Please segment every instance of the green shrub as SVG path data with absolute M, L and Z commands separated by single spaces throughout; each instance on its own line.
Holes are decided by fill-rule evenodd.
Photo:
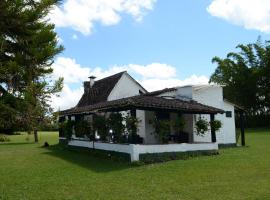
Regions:
M 107 118 L 106 120 L 105 116 L 95 115 L 93 118 L 93 131 L 97 131 L 101 141 L 106 141 L 107 137 L 109 134 L 109 128 L 107 122 Z
M 154 127 L 155 131 L 154 133 L 159 140 L 160 141 L 163 143 L 167 143 L 169 142 L 170 130 L 170 121 L 168 120 L 160 120 L 156 118 L 155 117 L 154 123 Z
M 0 135 L 0 142 L 9 142 L 10 140 L 7 136 L 3 135 Z
M 91 123 L 85 120 L 78 120 L 80 121 L 76 121 L 74 128 L 76 137 L 82 137 L 86 136 L 90 138 L 93 138 L 93 134 L 92 125 Z
M 59 131 L 61 132 L 61 136 L 62 135 L 68 139 L 69 140 L 70 140 L 73 133 L 74 121 L 68 120 L 66 121 L 65 121 L 59 124 Z
M 141 161 L 133 161 L 132 163 L 131 161 L 131 166 L 135 166 L 133 167 L 139 166 L 143 166 L 145 163 Z
M 124 118 L 123 117 L 121 113 L 111 113 L 108 119 L 108 125 L 110 130 L 111 128 L 113 136 L 113 141 L 119 143 L 124 142 L 120 139 L 124 138 L 122 136 L 124 132 L 125 128 L 124 124 L 123 123 Z
M 178 116 L 173 123 L 173 126 L 177 134 L 178 133 L 179 134 L 182 130 L 183 132 L 183 130 L 185 126 L 185 121 L 182 115 L 180 116 Z

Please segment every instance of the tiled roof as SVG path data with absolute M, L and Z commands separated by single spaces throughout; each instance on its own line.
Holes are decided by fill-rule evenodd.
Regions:
M 103 102 L 87 106 L 81 107 L 75 107 L 71 109 L 65 110 L 60 112 L 60 116 L 76 114 L 91 113 L 97 112 L 116 111 L 122 111 L 132 109 L 162 111 L 181 112 L 185 113 L 204 114 L 212 114 L 223 113 L 224 111 L 220 109 L 205 105 L 204 105 L 192 100 L 190 101 L 186 101 L 178 99 L 167 99 L 160 97 L 151 96 L 143 95 L 135 96 L 116 100 Z
M 78 103 L 76 107 L 82 107 L 95 104 L 101 102 L 107 101 L 107 99 L 113 89 L 119 80 L 125 72 L 126 71 L 124 71 L 102 79 L 97 81 L 95 81 L 94 85 L 90 88 L 89 88 L 87 92 L 85 92 Z M 88 81 L 89 85 L 91 84 Z

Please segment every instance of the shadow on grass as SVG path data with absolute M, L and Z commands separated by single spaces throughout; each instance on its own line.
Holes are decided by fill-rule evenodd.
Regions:
M 45 154 L 56 157 L 77 165 L 99 173 L 103 173 L 127 169 L 133 167 L 128 161 L 124 161 L 124 159 L 123 158 L 108 156 L 108 153 L 101 152 L 97 150 L 72 148 L 62 145 L 58 144 L 45 148 L 50 151 L 44 153 Z M 39 148 L 43 148 L 45 147 L 41 147 Z
M 20 145 L 33 144 L 37 144 L 34 142 L 6 142 L 4 143 L 0 143 L 0 145 Z

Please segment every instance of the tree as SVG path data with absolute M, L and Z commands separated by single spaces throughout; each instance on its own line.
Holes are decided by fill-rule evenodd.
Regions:
M 48 113 L 52 112 L 49 101 L 51 95 L 59 92 L 62 88 L 63 78 L 53 81 L 49 76 L 53 71 L 52 66 L 54 57 L 63 50 L 62 46 L 58 45 L 56 33 L 54 31 L 54 25 L 49 23 L 46 18 L 51 8 L 59 3 L 59 0 L 18 0 L 14 1 L 2 0 L 0 2 L 0 84 L 1 88 L 0 95 L 0 108 L 3 108 L 5 113 L 11 111 L 10 115 L 0 116 L 0 121 L 4 122 L 2 129 L 15 127 L 18 122 L 25 130 L 29 131 L 35 129 Z
M 250 116 L 270 114 L 270 45 L 270 41 L 266 41 L 262 43 L 260 37 L 256 43 L 249 44 L 245 45 L 241 44 L 236 47 L 241 51 L 236 53 L 234 52 L 229 53 L 225 59 L 214 57 L 212 61 L 218 65 L 218 66 L 213 74 L 210 79 L 210 82 L 217 83 L 225 86 L 224 89 L 224 96 L 229 100 L 244 107 Z

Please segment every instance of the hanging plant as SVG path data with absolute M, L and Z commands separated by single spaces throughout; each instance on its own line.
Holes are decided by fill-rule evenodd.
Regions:
M 109 129 L 108 125 L 107 120 L 104 116 L 95 115 L 93 118 L 93 132 L 97 131 L 98 135 L 100 136 L 100 140 L 102 141 L 106 141 L 107 139 L 108 134 L 109 136 Z
M 208 130 L 209 123 L 204 119 L 200 119 L 195 123 L 195 127 L 197 135 L 204 136 L 205 134 Z
M 160 120 L 156 118 L 155 119 L 153 124 L 154 126 L 155 132 L 154 132 L 156 136 L 159 140 L 160 141 L 165 144 L 169 142 L 170 132 L 170 121 L 168 120 Z
M 209 123 L 211 127 L 214 127 L 212 128 L 216 131 L 219 131 L 222 126 L 222 122 L 219 120 L 213 120 L 213 121 Z

